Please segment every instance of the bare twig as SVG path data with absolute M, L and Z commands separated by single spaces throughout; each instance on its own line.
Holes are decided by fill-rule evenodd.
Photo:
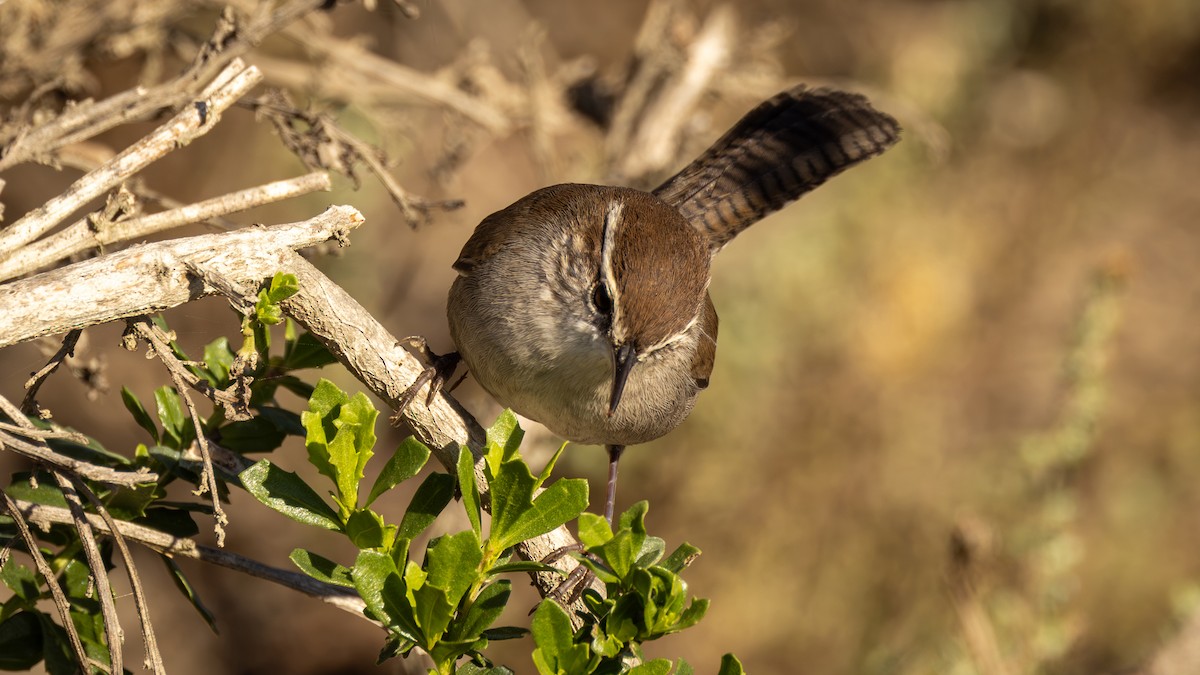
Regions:
M 362 214 L 348 206 L 333 206 L 315 218 L 297 223 L 254 228 L 141 245 L 0 286 L 0 313 L 7 321 L 0 325 L 0 347 L 46 335 L 158 311 L 219 292 L 199 282 L 183 265 L 188 260 L 218 270 L 228 270 L 225 276 L 256 286 L 280 268 L 281 251 L 309 246 L 332 239 L 342 241 L 348 232 L 362 224 Z
M 721 5 L 712 11 L 695 40 L 689 45 L 680 74 L 669 81 L 640 116 L 625 153 L 617 167 L 618 176 L 638 178 L 666 169 L 676 160 L 683 129 L 702 96 L 728 60 L 734 38 L 734 15 L 731 6 Z
M 58 581 L 55 573 L 41 553 L 37 541 L 33 536 L 17 502 L 6 493 L 2 493 L 5 508 L 12 517 L 25 543 L 38 571 L 43 577 L 50 591 L 60 616 L 60 622 L 67 634 L 78 664 L 88 664 L 89 660 L 71 616 L 69 602 Z M 64 524 L 73 522 L 70 512 L 65 509 L 59 509 L 65 516 Z
M 635 70 L 615 111 L 606 146 L 612 180 L 623 183 L 638 182 L 667 168 L 676 160 L 683 131 L 695 107 L 728 62 L 734 39 L 734 11 L 729 5 L 720 5 L 711 12 L 698 33 L 685 50 L 672 45 L 669 35 L 680 11 L 679 5 L 668 0 L 658 0 L 649 7 L 635 46 L 636 55 Z
M 152 669 L 156 674 L 165 674 L 165 668 L 150 618 L 147 600 L 137 570 L 126 541 L 117 522 L 99 499 L 82 481 L 75 479 L 74 484 L 79 493 L 85 496 L 103 519 L 107 527 L 107 531 L 120 551 L 125 564 L 139 618 L 145 649 L 145 667 Z
M 6 431 L 30 438 L 43 440 L 49 438 L 67 440 L 83 445 L 89 444 L 90 440 L 86 435 L 66 429 L 58 428 L 43 429 L 34 427 L 28 428 L 16 424 L 0 423 L 0 431 Z
M 86 250 L 131 240 L 191 223 L 198 223 L 321 190 L 330 190 L 329 176 L 323 172 L 314 172 L 301 177 L 283 180 L 239 191 L 215 198 L 153 214 L 107 223 L 98 229 L 86 217 L 48 238 L 28 245 L 0 263 L 0 280 L 12 278 L 38 270 Z
M 354 590 L 322 582 L 302 574 L 272 567 L 230 552 L 199 544 L 192 539 L 178 537 L 138 524 L 125 521 L 116 521 L 116 529 L 126 538 L 166 555 L 191 558 L 255 576 L 299 591 L 367 620 L 363 612 L 365 605 Z M 72 520 L 68 509 L 37 504 L 21 500 L 14 500 L 5 496 L 11 505 L 9 509 L 15 509 L 31 522 L 39 525 L 70 524 Z M 103 534 L 111 534 L 113 528 L 100 516 L 88 513 L 87 517 L 94 529 Z
M 123 673 L 123 648 L 124 636 L 118 619 L 109 578 L 91 526 L 87 519 L 82 502 L 71 481 L 58 471 L 51 471 L 66 501 L 73 523 L 77 530 L 82 549 L 95 586 L 95 590 L 100 606 L 109 648 L 111 673 Z
M 29 458 L 46 464 L 52 467 L 102 483 L 129 487 L 154 482 L 158 479 L 157 475 L 144 468 L 134 472 L 126 472 L 95 465 L 56 453 L 43 442 L 27 442 L 4 431 L 0 431 L 0 445 Z M 0 395 L 0 410 L 15 423 L 19 424 L 26 419 L 19 409 L 4 397 Z
M 167 122 L 96 170 L 78 179 L 67 191 L 27 214 L 0 233 L 0 261 L 44 234 L 85 204 L 117 186 L 121 182 L 181 145 L 187 143 L 211 129 L 225 110 L 261 80 L 261 73 L 254 66 L 248 67 L 236 60 L 208 87 L 202 93 L 203 100 L 193 108 L 184 109 Z
M 266 3 L 246 7 L 251 16 L 245 25 L 239 26 L 232 13 L 227 11 L 221 18 L 214 35 L 198 53 L 192 66 L 174 80 L 152 88 L 136 87 L 101 101 L 87 101 L 70 106 L 50 122 L 21 133 L 6 146 L 0 160 L 0 172 L 19 163 L 31 161 L 51 161 L 55 152 L 62 147 L 91 138 L 107 130 L 128 122 L 143 119 L 161 109 L 174 109 L 195 99 L 202 86 L 210 81 L 230 63 L 256 46 L 266 37 L 323 5 L 325 0 L 294 0 L 273 9 Z
M 382 152 L 341 127 L 327 115 L 304 111 L 295 107 L 283 92 L 275 90 L 256 100 L 244 102 L 245 106 L 266 117 L 275 127 L 283 143 L 311 169 L 319 168 L 338 172 L 357 182 L 355 164 L 362 163 L 375 175 L 401 210 L 410 226 L 415 227 L 428 221 L 430 213 L 433 209 L 452 210 L 463 206 L 462 200 L 430 201 L 412 194 L 402 187 L 385 165 Z
M 69 331 L 64 338 L 61 347 L 51 358 L 45 366 L 35 373 L 25 383 L 26 394 L 23 399 L 20 407 L 21 411 L 28 413 L 33 412 L 33 407 L 37 393 L 45 379 L 58 368 L 66 358 L 73 355 L 75 347 L 82 332 L 81 328 Z
M 228 519 L 221 506 L 215 474 L 203 426 L 188 388 L 189 378 L 185 374 L 194 376 L 188 371 L 171 350 L 168 338 L 144 316 L 130 320 L 130 324 L 148 345 L 150 349 L 165 366 L 179 394 L 183 398 L 193 424 L 203 463 L 199 488 L 193 493 L 199 496 L 208 491 L 210 495 L 215 521 L 214 530 L 219 548 L 224 545 L 225 532 L 223 527 L 228 524 Z

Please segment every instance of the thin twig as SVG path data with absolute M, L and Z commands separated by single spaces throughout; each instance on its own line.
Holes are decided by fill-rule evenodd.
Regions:
M 174 354 L 167 341 L 156 326 L 152 324 L 148 318 L 143 316 L 130 320 L 129 323 L 142 338 L 166 368 L 175 385 L 177 391 L 183 399 L 191 417 L 203 462 L 203 468 L 199 488 L 193 493 L 199 496 L 209 491 L 215 520 L 214 530 L 218 546 L 223 546 L 225 535 L 224 526 L 228 524 L 228 519 L 221 506 L 216 478 L 203 426 L 188 387 L 188 380 L 183 373 L 190 373 Z
M 68 332 L 64 338 L 61 347 L 50 359 L 46 365 L 31 376 L 25 383 L 26 393 L 19 408 L 28 415 L 34 412 L 33 407 L 36 395 L 42 384 L 61 364 L 66 358 L 73 355 L 75 348 L 83 329 L 75 329 Z
M 110 582 L 104 562 L 96 542 L 94 531 L 87 519 L 82 502 L 71 481 L 58 471 L 51 471 L 53 476 L 64 496 L 75 527 L 79 535 L 79 540 L 93 580 L 108 641 L 111 668 L 110 673 L 123 673 L 123 648 L 124 636 L 118 619 Z
M 353 589 L 322 582 L 302 574 L 272 567 L 234 553 L 199 544 L 192 539 L 178 537 L 141 525 L 125 521 L 116 521 L 116 529 L 126 538 L 166 555 L 187 557 L 255 576 L 304 593 L 364 619 L 365 604 Z M 18 500 L 8 499 L 30 522 L 41 525 L 72 523 L 71 516 L 67 509 Z M 93 528 L 102 534 L 111 534 L 113 528 L 98 515 L 87 514 Z
M 151 88 L 136 87 L 100 101 L 79 103 L 69 107 L 54 119 L 22 134 L 5 148 L 0 160 L 0 173 L 14 165 L 30 161 L 50 161 L 59 148 L 86 140 L 124 123 L 143 119 L 160 110 L 174 109 L 195 99 L 202 84 L 211 82 L 229 64 L 256 46 L 265 38 L 325 4 L 325 0 L 294 0 L 273 10 L 268 3 L 247 6 L 247 11 L 252 15 L 247 25 L 239 26 L 231 11 L 226 11 L 219 20 L 215 33 L 197 54 L 194 63 L 176 79 Z
M 60 616 L 62 626 L 65 630 L 78 664 L 87 664 L 89 660 L 71 616 L 69 602 L 58 581 L 55 572 L 42 555 L 37 541 L 33 536 L 17 502 L 6 493 L 0 492 L 3 496 L 4 505 L 16 524 L 36 567 L 43 577 L 50 591 Z M 74 522 L 68 509 L 59 509 L 65 516 L 64 524 Z
M 117 522 L 99 499 L 83 482 L 76 478 L 74 483 L 78 492 L 85 496 L 103 519 L 108 528 L 108 532 L 121 553 L 129 579 L 140 623 L 145 650 L 145 666 L 157 674 L 165 674 L 165 668 L 150 618 L 148 603 L 137 570 L 126 541 Z
M 81 219 L 53 236 L 26 246 L 0 263 L 0 280 L 20 276 L 48 266 L 85 250 L 102 247 L 147 236 L 159 232 L 189 224 L 198 223 L 317 191 L 331 189 L 329 177 L 325 172 L 314 172 L 303 176 L 274 182 L 158 213 L 125 219 L 96 228 L 88 218 Z
M 75 181 L 66 192 L 49 200 L 0 232 L 0 260 L 7 258 L 16 250 L 28 244 L 47 232 L 88 202 L 101 196 L 153 162 L 212 129 L 223 111 L 260 82 L 262 76 L 257 68 L 235 61 L 216 79 L 222 85 L 202 91 L 203 100 L 194 107 L 185 108 L 168 121 L 97 169 Z
M 332 240 L 345 241 L 349 232 L 364 223 L 360 212 L 348 206 L 333 206 L 314 218 L 297 223 L 251 228 L 142 245 L 19 280 L 0 285 L 0 315 L 7 319 L 0 323 L 0 347 L 99 323 L 152 313 L 218 292 L 198 282 L 183 263 L 190 260 L 220 270 L 224 264 L 235 268 L 226 275 L 255 287 L 280 269 L 280 252 Z
M 19 425 L 0 422 L 0 431 L 6 431 L 30 438 L 42 440 L 49 439 L 57 439 L 66 440 L 83 445 L 86 445 L 92 440 L 84 434 L 66 429 L 58 428 L 43 429 L 35 427 L 29 428 Z
M 0 445 L 8 448 L 31 459 L 91 480 L 107 484 L 130 487 L 157 481 L 158 475 L 144 468 L 134 472 L 124 472 L 75 459 L 56 453 L 43 442 L 30 443 L 0 430 Z M 14 422 L 19 424 L 25 417 L 18 408 L 4 397 L 0 395 L 0 410 Z
M 266 117 L 276 128 L 282 142 L 310 168 L 318 168 L 338 172 L 357 182 L 355 164 L 364 164 L 378 179 L 401 210 L 410 226 L 415 227 L 427 221 L 432 209 L 455 210 L 465 203 L 461 200 L 430 201 L 412 194 L 402 187 L 384 164 L 382 151 L 342 128 L 328 115 L 300 110 L 293 105 L 285 93 L 275 90 L 255 100 L 242 102 L 242 105 Z

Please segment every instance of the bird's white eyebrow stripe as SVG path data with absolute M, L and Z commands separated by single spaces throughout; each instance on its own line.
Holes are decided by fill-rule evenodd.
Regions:
M 622 219 L 624 204 L 620 199 L 615 198 L 610 201 L 605 216 L 602 235 L 601 260 L 601 271 L 605 285 L 610 297 L 613 311 L 611 332 L 614 339 L 618 344 L 623 343 L 626 337 L 621 308 L 620 292 L 615 277 L 613 266 L 613 258 L 616 246 L 616 236 Z

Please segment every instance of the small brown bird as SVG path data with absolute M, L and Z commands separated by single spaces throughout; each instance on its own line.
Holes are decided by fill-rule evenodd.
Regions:
M 453 265 L 459 274 L 449 293 L 448 318 L 457 351 L 479 383 L 502 404 L 573 442 L 607 445 L 610 463 L 605 515 L 612 522 L 618 461 L 625 447 L 661 437 L 681 423 L 692 410 L 698 393 L 708 386 L 715 359 L 718 318 L 708 291 L 711 258 L 741 231 L 849 167 L 880 154 L 899 140 L 900 126 L 893 118 L 872 108 L 864 96 L 834 90 L 795 87 L 757 106 L 696 160 L 652 192 L 594 185 L 564 184 L 540 189 L 482 220 Z

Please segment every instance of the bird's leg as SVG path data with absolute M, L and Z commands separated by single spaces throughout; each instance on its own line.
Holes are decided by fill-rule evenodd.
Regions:
M 390 420 L 397 425 L 402 414 L 416 397 L 421 387 L 427 383 L 431 384 L 425 405 L 430 405 L 438 392 L 442 391 L 446 383 L 453 374 L 461 361 L 459 353 L 455 352 L 439 355 L 431 351 L 423 337 L 417 336 L 402 339 L 398 344 L 404 344 L 416 351 L 419 357 L 427 366 L 410 386 L 399 397 L 397 409 Z M 445 391 L 452 391 L 467 377 L 465 373 Z
M 585 565 L 579 565 L 557 586 L 547 596 L 566 606 L 574 603 L 595 580 L 595 576 Z M 620 445 L 608 445 L 609 467 L 605 511 L 605 517 L 611 529 L 615 509 L 618 462 L 626 446 Z M 582 544 L 576 544 L 554 550 L 540 561 L 549 565 L 570 553 L 583 551 Z
M 625 448 L 625 445 L 607 445 L 606 447 L 609 457 L 609 466 L 606 501 L 605 508 L 605 517 L 610 527 L 612 527 L 615 508 L 617 479 L 618 475 L 618 462 Z

